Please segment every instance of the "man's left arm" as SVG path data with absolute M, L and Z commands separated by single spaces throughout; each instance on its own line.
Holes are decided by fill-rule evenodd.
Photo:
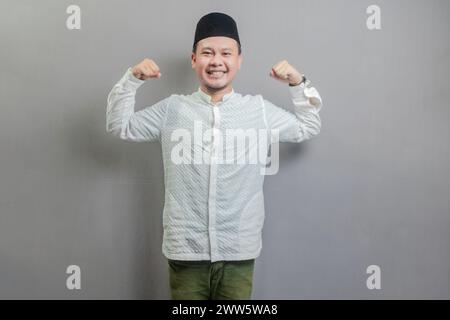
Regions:
M 304 79 L 303 75 L 285 60 L 273 65 L 270 76 L 284 83 L 289 84 L 289 89 L 294 106 L 294 114 L 282 108 L 276 106 L 267 100 L 263 100 L 267 120 L 269 128 L 278 130 L 279 142 L 300 142 L 319 134 L 321 126 L 321 121 L 319 113 L 322 107 L 322 98 L 316 89 L 311 86 L 311 81 Z

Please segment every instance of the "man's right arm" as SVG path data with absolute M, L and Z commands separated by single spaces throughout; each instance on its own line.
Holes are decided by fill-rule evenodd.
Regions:
M 124 140 L 139 142 L 159 140 L 170 98 L 170 96 L 146 108 L 135 113 L 134 111 L 136 90 L 146 81 L 140 79 L 159 78 L 161 74 L 155 63 L 149 65 L 149 60 L 147 59 L 134 67 L 128 69 L 121 79 L 116 83 L 110 92 L 107 99 L 106 120 L 106 131 Z

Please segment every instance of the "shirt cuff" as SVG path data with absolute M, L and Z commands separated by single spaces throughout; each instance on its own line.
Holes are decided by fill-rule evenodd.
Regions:
M 141 80 L 137 78 L 133 75 L 131 67 L 129 67 L 123 76 L 120 80 L 118 84 L 124 87 L 129 89 L 136 90 L 144 83 L 145 83 L 145 80 Z
M 307 81 L 296 86 L 288 86 L 291 93 L 293 101 L 295 105 L 304 108 L 310 108 L 315 109 L 318 111 L 322 108 L 322 100 L 319 93 L 315 88 L 310 86 L 310 81 L 309 79 L 305 80 Z

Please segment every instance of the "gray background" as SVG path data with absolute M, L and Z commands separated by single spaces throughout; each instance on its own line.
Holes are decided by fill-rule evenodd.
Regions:
M 269 77 L 270 66 L 285 58 L 310 78 L 323 97 L 321 135 L 300 144 L 282 144 L 279 174 L 265 178 L 266 220 L 263 235 L 263 250 L 255 269 L 253 299 L 345 299 L 450 298 L 450 162 L 449 56 L 450 2 L 446 1 L 181 1 L 0 1 L 1 46 L 0 55 L 0 298 L 124 299 L 164 299 L 169 297 L 167 263 L 161 252 L 163 195 L 163 173 L 159 143 L 127 143 L 105 133 L 106 95 L 127 69 L 147 57 L 156 60 L 164 77 L 145 84 L 138 92 L 136 111 L 175 93 L 189 94 L 199 87 L 189 62 L 196 21 L 211 10 L 229 13 L 237 21 L 243 47 L 244 63 L 233 85 L 237 92 L 262 95 L 279 106 L 292 110 L 288 87 Z M 371 31 L 366 28 L 366 8 L 373 3 L 381 7 L 382 30 Z M 66 29 L 66 7 L 72 3 L 81 6 L 81 30 Z M 81 290 L 66 290 L 66 268 L 73 263 L 81 267 Z M 366 289 L 366 267 L 373 264 L 381 266 L 381 290 Z

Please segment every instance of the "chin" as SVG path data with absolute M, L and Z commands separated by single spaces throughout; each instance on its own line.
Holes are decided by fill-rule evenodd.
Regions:
M 206 82 L 205 85 L 208 89 L 216 90 L 220 90 L 226 88 L 228 85 L 228 83 L 223 84 L 217 83 L 210 83 Z

